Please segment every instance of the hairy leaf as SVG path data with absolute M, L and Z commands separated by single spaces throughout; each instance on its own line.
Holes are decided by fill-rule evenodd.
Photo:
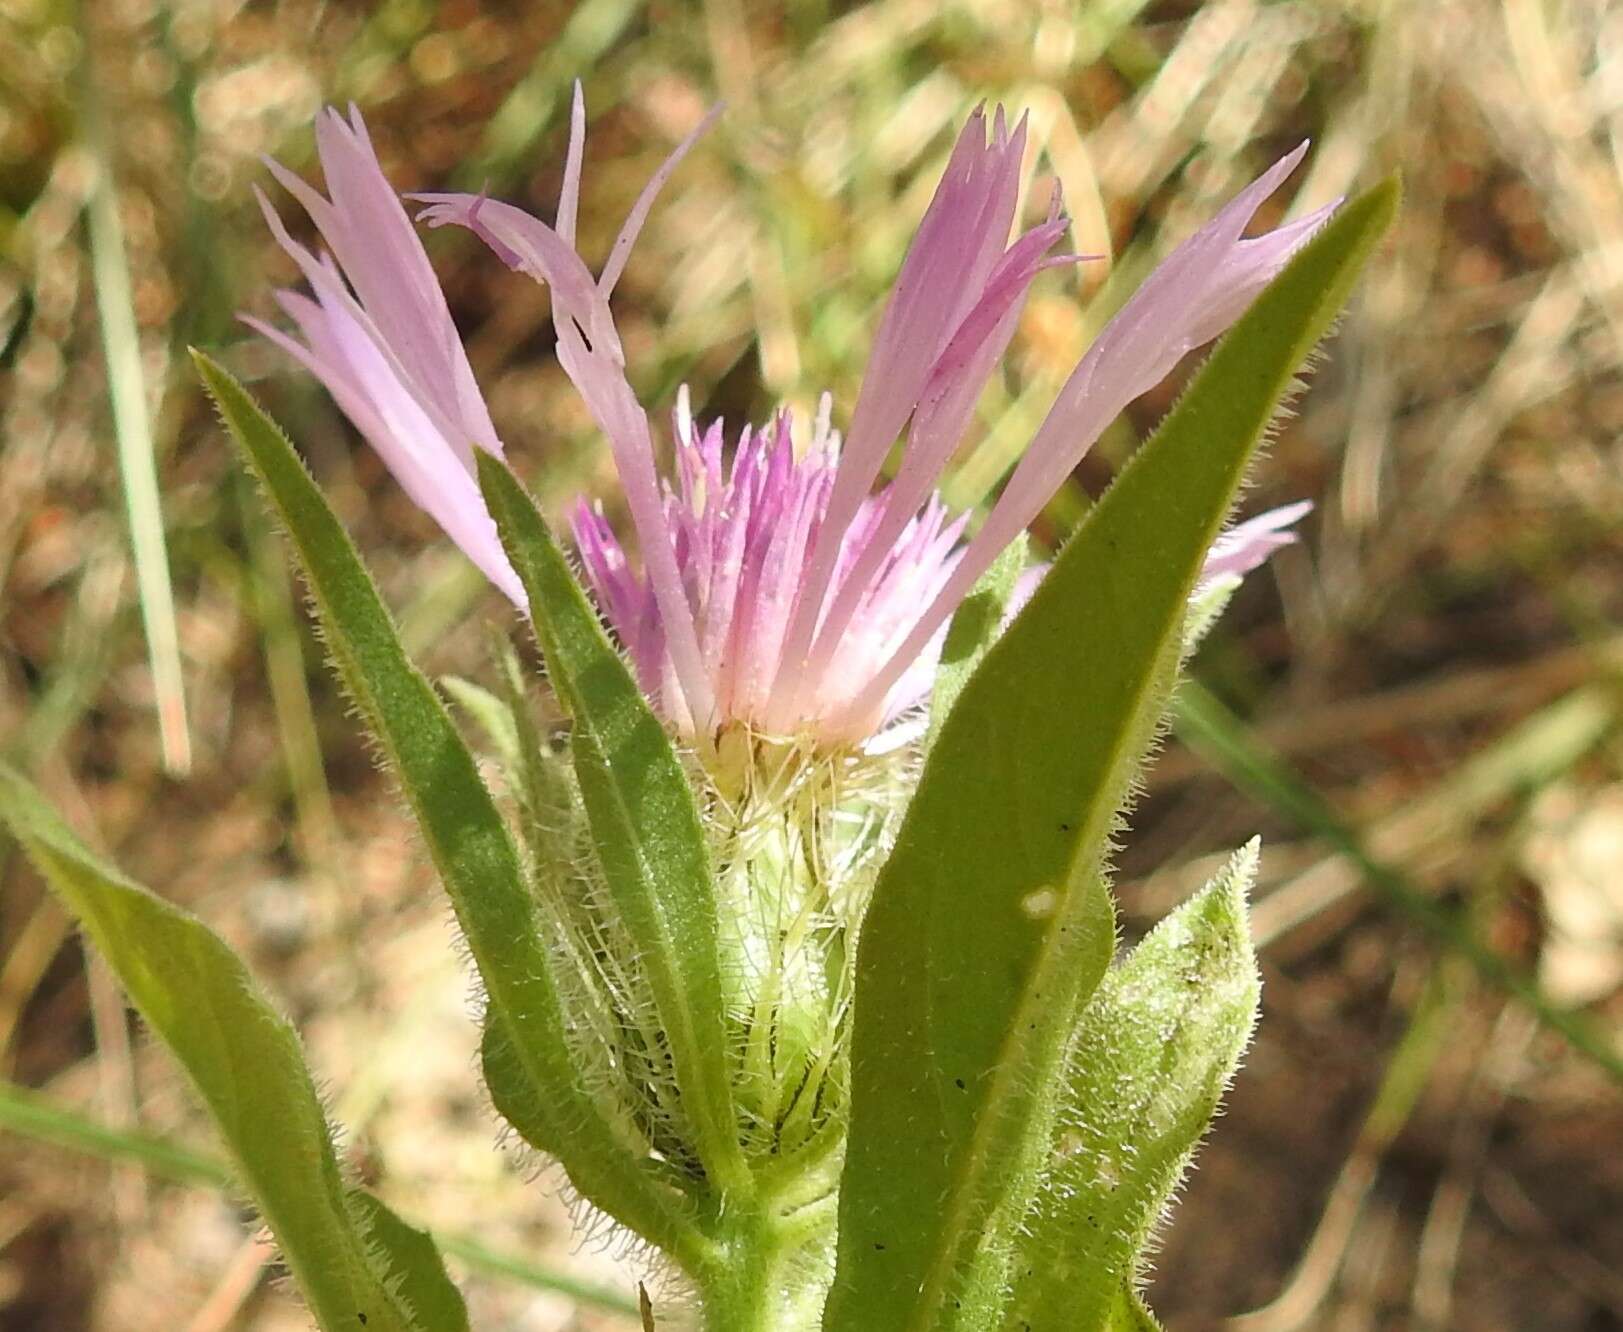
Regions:
M 337 669 L 390 762 L 452 903 L 487 993 L 486 1019 L 512 1057 L 510 1070 L 522 1083 L 503 1099 L 529 1106 L 528 1121 L 542 1119 L 552 1127 L 539 1145 L 558 1156 L 579 1192 L 612 1216 L 677 1257 L 688 1251 L 693 1234 L 680 1199 L 659 1182 L 652 1162 L 638 1160 L 627 1151 L 578 1075 L 567 1044 L 560 1001 L 516 848 L 470 754 L 439 697 L 406 655 L 392 621 L 350 540 L 286 437 L 233 378 L 195 350 L 194 360 L 232 436 L 260 481 L 298 552 Z
M 313 1314 L 328 1332 L 366 1328 L 370 1332 L 452 1332 L 467 1325 L 460 1297 L 445 1277 L 432 1241 L 423 1236 L 406 1251 L 393 1242 L 399 1222 L 377 1207 L 357 1216 L 340 1173 L 331 1131 L 292 1027 L 269 1003 L 237 955 L 200 921 L 125 878 L 87 851 L 29 783 L 0 763 L 0 818 L 106 959 L 141 1015 L 177 1058 L 212 1114 L 244 1187 L 273 1233 Z M 418 1306 L 414 1298 L 432 1287 L 433 1299 Z
M 1142 1253 L 1214 1111 L 1254 1027 L 1260 985 L 1247 931 L 1246 899 L 1257 868 L 1255 841 L 1234 856 L 1214 881 L 1163 920 L 1101 984 L 1085 1009 L 1068 1053 L 1061 1112 L 1036 1200 L 1016 1247 L 1009 1325 L 1034 1332 L 1107 1332 L 1119 1325 L 1120 1292 L 1136 1275 Z
M 390 1275 L 391 1284 L 411 1308 L 417 1323 L 428 1332 L 469 1332 L 468 1315 L 460 1294 L 446 1273 L 442 1257 L 432 1235 L 404 1221 L 376 1196 L 363 1189 L 351 1189 L 347 1195 L 352 1209 L 361 1216 L 375 1254 Z
M 1186 396 L 1089 514 L 1027 606 L 985 656 L 943 726 L 865 920 L 859 949 L 852 1053 L 853 1109 L 841 1194 L 837 1270 L 824 1324 L 833 1332 L 994 1326 L 998 1316 L 986 1256 L 1004 1257 L 1031 1195 L 1053 1119 L 1051 1086 L 1080 1005 L 1103 973 L 1112 948 L 1111 909 L 1102 877 L 1107 838 L 1177 669 L 1187 602 L 1261 435 L 1295 373 L 1344 301 L 1360 266 L 1392 216 L 1398 188 L 1393 182 L 1346 206 L 1294 259 L 1217 347 Z

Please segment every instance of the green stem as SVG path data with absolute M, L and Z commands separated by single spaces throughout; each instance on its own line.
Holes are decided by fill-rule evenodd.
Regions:
M 818 1327 L 832 1267 L 835 1209 L 813 1206 L 785 1218 L 754 1209 L 717 1219 L 713 1233 L 721 1258 L 697 1275 L 704 1312 L 704 1332 L 809 1332 Z

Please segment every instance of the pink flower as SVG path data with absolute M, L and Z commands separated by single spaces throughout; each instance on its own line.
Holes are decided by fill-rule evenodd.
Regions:
M 1252 240 L 1241 235 L 1254 213 L 1304 156 L 1305 143 L 1241 193 L 1154 272 L 1081 359 L 978 533 L 964 544 L 965 515 L 951 517 L 933 490 L 1013 332 L 1035 275 L 1077 257 L 1050 255 L 1067 227 L 1056 202 L 1044 221 L 1010 241 L 1026 143 L 1025 126 L 975 112 L 959 138 L 892 291 L 844 440 L 830 427 L 827 397 L 809 439 L 797 450 L 788 413 L 740 436 L 727 464 L 723 424 L 695 425 L 683 391 L 674 412 L 675 484 L 656 475 L 652 429 L 630 386 L 608 301 L 657 192 L 715 113 L 681 144 L 645 187 L 596 279 L 573 247 L 584 150 L 584 109 L 577 85 L 562 195 L 554 226 L 480 195 L 420 195 L 426 222 L 469 227 L 504 261 L 550 287 L 559 359 L 613 450 L 643 558 L 636 572 L 600 510 L 582 506 L 572 523 L 589 585 L 653 702 L 684 736 L 708 736 L 733 723 L 826 745 L 864 745 L 926 697 L 949 616 L 999 552 L 1028 525 L 1117 413 L 1166 375 L 1186 353 L 1224 331 L 1330 213 L 1328 208 Z M 316 373 L 418 502 L 519 605 L 523 601 L 473 481 L 471 446 L 501 452 L 423 250 L 382 175 L 360 122 L 326 114 L 317 129 L 332 202 L 274 167 L 315 219 L 336 260 L 316 261 L 270 219 L 318 297 L 280 296 L 309 346 L 255 323 Z M 1292 538 L 1285 528 L 1305 511 L 1298 506 L 1243 523 L 1214 544 L 1206 579 L 1241 574 Z M 905 430 L 906 442 L 897 476 L 875 493 L 885 456 Z
M 316 125 L 318 147 L 331 201 L 271 160 L 266 165 L 307 210 L 331 252 L 320 260 L 291 239 L 263 194 L 257 191 L 264 215 L 279 243 L 297 262 L 316 298 L 282 290 L 277 299 L 304 338 L 303 343 L 251 316 L 244 320 L 295 357 L 319 378 L 412 498 L 509 597 L 522 604 L 523 592 L 505 556 L 475 479 L 472 450 L 476 445 L 500 456 L 502 449 L 422 243 L 379 165 L 359 113 L 352 109 L 348 124 L 335 110 L 323 112 Z

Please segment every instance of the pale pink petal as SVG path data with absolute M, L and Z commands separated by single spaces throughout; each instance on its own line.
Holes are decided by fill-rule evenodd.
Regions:
M 413 501 L 433 518 L 453 541 L 518 607 L 527 605 L 522 588 L 510 565 L 476 482 L 415 400 L 395 376 L 368 333 L 340 309 L 328 308 L 289 292 L 283 302 L 310 346 L 302 346 L 279 330 L 249 317 L 247 323 L 300 360 L 328 389 L 339 406 L 362 433 Z
M 418 217 L 433 227 L 456 224 L 474 232 L 509 266 L 546 285 L 553 295 L 555 317 L 577 322 L 592 346 L 624 360 L 606 300 L 598 293 L 596 281 L 574 248 L 546 223 L 511 205 L 468 194 L 416 193 L 407 196 L 426 205 Z
M 469 195 L 415 195 L 429 206 L 421 216 L 432 225 L 460 224 L 479 234 L 504 261 L 546 284 L 552 292 L 558 359 L 611 445 L 655 595 L 660 606 L 673 665 L 688 713 L 707 724 L 714 710 L 713 692 L 703 672 L 696 630 L 661 507 L 648 420 L 625 377 L 622 348 L 607 303 L 580 257 L 550 226 L 516 208 Z
M 882 497 L 882 516 L 864 542 L 849 572 L 838 580 L 835 597 L 819 628 L 806 664 L 804 678 L 815 679 L 831 663 L 843 632 L 881 559 L 889 552 L 897 536 L 936 483 L 945 464 L 962 439 L 975 404 L 1012 337 L 1032 280 L 1045 266 L 1076 261 L 1075 255 L 1048 261 L 1044 255 L 1062 235 L 1067 223 L 1056 216 L 1012 245 L 987 282 L 979 303 L 968 313 L 933 366 L 916 412 L 898 474 Z
M 499 455 L 500 447 L 433 269 L 409 219 L 381 169 L 357 113 L 350 124 L 330 108 L 318 117 L 316 128 L 319 153 L 331 201 L 330 207 L 312 215 L 358 298 L 404 370 L 403 382 L 427 409 L 468 437 L 459 447 L 475 443 Z
M 830 589 L 830 579 L 848 528 L 879 473 L 884 457 L 919 401 L 931 370 L 961 316 L 980 299 L 988 277 L 1006 245 L 1017 197 L 1026 136 L 1025 120 L 1008 136 L 999 110 L 991 143 L 987 142 L 984 112 L 977 110 L 956 141 L 942 180 L 906 256 L 883 315 L 852 418 L 828 513 L 820 526 L 785 647 L 780 687 L 798 696 L 810 679 L 804 661 Z
M 1270 510 L 1237 525 L 1221 534 L 1213 544 L 1203 567 L 1200 581 L 1207 583 L 1223 578 L 1241 577 L 1260 566 L 1276 551 L 1297 541 L 1299 535 L 1289 529 L 1313 509 L 1312 502 L 1302 501 Z
M 1198 322 L 1191 328 L 1189 335 L 1191 349 L 1216 338 L 1241 316 L 1255 298 L 1282 269 L 1299 248 L 1317 232 L 1339 207 L 1342 200 L 1337 200 L 1269 233 L 1237 242 L 1225 257 L 1222 284 L 1208 293 L 1196 313 Z
M 472 449 L 479 446 L 499 456 L 502 450 L 427 257 L 398 200 L 383 175 L 358 113 L 348 123 L 330 110 L 317 119 L 317 141 L 331 201 L 275 163 L 271 171 L 307 209 L 333 254 L 323 261 L 293 240 L 262 193 L 255 191 L 273 235 L 308 280 L 317 300 L 285 292 L 279 298 L 304 343 L 253 318 L 246 321 L 309 368 L 323 383 L 409 495 L 516 604 L 525 604 L 521 586 L 507 561 L 474 479 Z
M 967 591 L 1016 534 L 1025 529 L 1103 431 L 1127 404 L 1160 381 L 1198 342 L 1223 332 L 1218 320 L 1238 318 L 1267 281 L 1310 237 L 1313 228 L 1300 223 L 1254 241 L 1241 241 L 1241 232 L 1266 197 L 1285 179 L 1307 151 L 1304 143 L 1244 190 L 1159 267 L 1104 330 L 1077 367 L 952 576 L 902 646 L 866 688 L 852 713 L 871 717 L 912 657 L 949 617 Z M 1323 210 L 1311 220 L 1322 225 Z
M 679 734 L 706 742 L 727 724 L 873 751 L 917 739 L 950 614 L 1003 542 L 1029 520 L 1111 418 L 1191 350 L 1224 330 L 1327 216 L 1328 209 L 1249 241 L 1241 234 L 1257 208 L 1300 159 L 1300 149 L 1248 188 L 1162 264 L 1084 356 L 975 540 L 963 546 L 968 514 L 952 515 L 930 490 L 967 428 L 979 393 L 1007 348 L 1034 275 L 1076 257 L 1046 258 L 1064 229 L 1057 193 L 1046 222 L 1008 244 L 1025 148 L 1025 127 L 977 111 L 958 140 L 890 297 L 843 447 L 824 395 L 807 449 L 797 455 L 787 412 L 740 432 L 730 450 L 719 420 L 699 430 L 684 386 L 673 411 L 674 469 L 660 478 L 648 416 L 631 389 L 608 300 L 659 191 L 715 112 L 679 145 L 643 189 L 596 279 L 574 248 L 584 161 L 585 106 L 577 83 L 555 228 L 483 195 L 422 195 L 424 221 L 473 229 L 505 262 L 549 286 L 558 358 L 614 452 L 642 559 L 636 570 L 600 509 L 581 505 L 570 519 L 585 579 L 653 704 Z M 473 479 L 472 447 L 498 448 L 428 263 L 380 172 L 362 122 L 325 115 L 317 129 L 332 200 L 273 166 L 323 231 L 337 262 L 318 260 L 269 215 L 274 234 L 303 270 L 317 299 L 285 295 L 283 305 L 303 339 L 256 325 L 314 371 L 412 495 L 514 600 L 523 601 Z M 1288 506 L 1238 525 L 1215 541 L 1200 582 L 1239 575 L 1286 542 L 1304 506 Z M 871 493 L 888 449 L 905 427 L 910 430 L 897 477 L 881 494 Z
M 635 202 L 612 247 L 599 279 L 599 287 L 605 299 L 611 295 L 622 273 L 636 240 L 659 193 L 679 164 L 695 144 L 713 125 L 724 109 L 724 105 L 719 103 L 709 110 L 699 123 L 677 146 L 648 181 Z
M 556 224 L 557 233 L 564 242 L 572 247 L 575 243 L 577 218 L 584 153 L 585 115 L 584 97 L 581 83 L 577 78 L 573 85 L 571 107 L 570 132 Z
M 588 344 L 575 322 L 559 319 L 555 309 L 558 359 L 610 444 L 636 529 L 643 557 L 662 616 L 672 662 L 683 698 L 684 709 L 705 730 L 714 716 L 714 694 L 703 668 L 692 609 L 687 600 L 668 525 L 664 520 L 647 417 L 626 380 L 622 363 L 603 343 Z

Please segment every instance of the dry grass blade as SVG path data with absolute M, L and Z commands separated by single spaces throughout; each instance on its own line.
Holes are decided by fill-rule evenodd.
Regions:
M 1461 1244 L 1494 1124 L 1513 1085 L 1515 1066 L 1524 1059 L 1537 1028 L 1529 1014 L 1507 1007 L 1493 1027 L 1486 1054 L 1474 1072 L 1460 1106 L 1446 1171 L 1437 1188 L 1427 1213 L 1417 1253 L 1413 1300 L 1414 1311 L 1423 1326 L 1442 1328 L 1453 1322 L 1453 1290 Z
M 1606 691 L 1581 690 L 1547 707 L 1491 747 L 1478 754 L 1408 808 L 1396 812 L 1369 830 L 1367 841 L 1370 855 L 1390 864 L 1422 865 L 1436 847 L 1455 838 L 1488 810 L 1519 792 L 1544 786 L 1568 771 L 1613 731 L 1618 708 Z M 1365 883 L 1360 866 L 1333 854 L 1280 884 L 1259 901 L 1253 916 L 1253 931 L 1260 947 L 1317 915 Z
M 1442 979 L 1446 964 L 1434 966 L 1401 1040 L 1388 1062 L 1379 1087 L 1345 1161 L 1334 1182 L 1312 1235 L 1288 1283 L 1272 1301 L 1260 1308 L 1227 1321 L 1232 1332 L 1293 1332 L 1318 1325 L 1318 1314 L 1344 1266 L 1349 1265 L 1384 1156 L 1410 1118 L 1437 1065 L 1444 1046 L 1460 1016 L 1459 986 L 1447 986 Z
M 1175 708 L 1179 733 L 1211 758 L 1220 771 L 1264 804 L 1325 841 L 1358 871 L 1360 879 L 1435 941 L 1467 961 L 1486 980 L 1514 997 L 1614 1081 L 1623 1085 L 1623 1058 L 1607 1035 L 1585 1015 L 1557 1005 L 1546 996 L 1535 979 L 1479 939 L 1469 923 L 1418 891 L 1404 873 L 1371 854 L 1355 831 L 1348 827 L 1312 788 L 1255 742 L 1241 723 L 1199 685 L 1188 684 L 1177 698 Z
M 159 496 L 149 396 L 118 203 L 112 144 L 105 125 L 91 60 L 85 60 L 81 108 L 87 145 L 97 173 L 87 206 L 90 257 L 107 372 L 107 384 L 142 616 L 145 629 L 165 767 L 171 775 L 182 776 L 191 769 L 192 752 L 162 506 Z

